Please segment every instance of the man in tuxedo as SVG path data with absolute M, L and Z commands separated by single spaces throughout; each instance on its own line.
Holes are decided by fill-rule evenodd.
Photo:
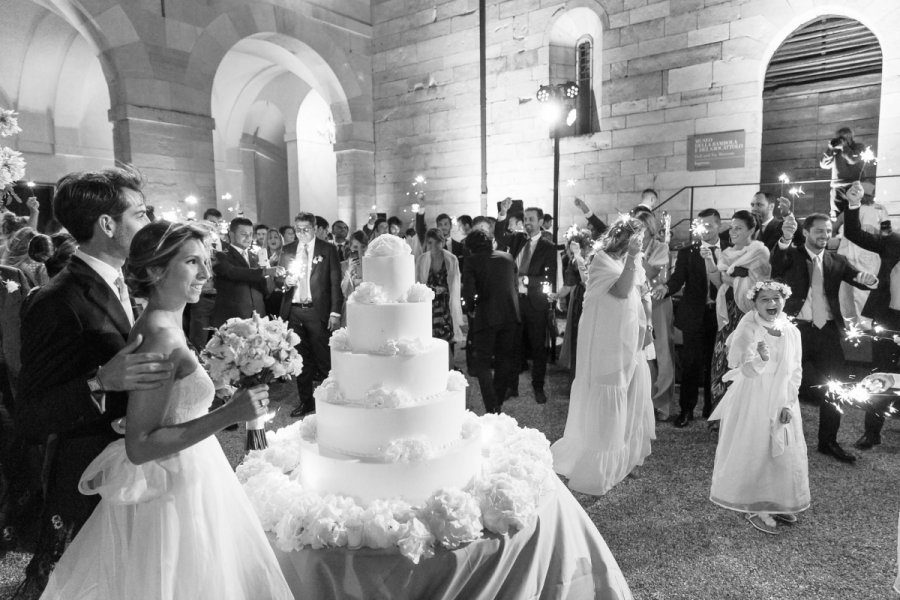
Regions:
M 508 253 L 493 250 L 492 241 L 485 232 L 477 229 L 469 233 L 466 239 L 467 258 L 462 269 L 462 295 L 469 322 L 468 363 L 472 374 L 478 379 L 486 412 L 499 413 L 506 395 L 515 384 L 515 356 L 509 349 L 517 347 L 520 322 L 518 287 L 516 263 Z M 496 369 L 492 376 L 491 367 L 496 356 Z
M 717 326 L 715 307 L 717 287 L 710 279 L 710 271 L 714 271 L 716 262 L 721 251 L 719 231 L 722 222 L 718 211 L 710 208 L 698 212 L 698 220 L 705 226 L 698 241 L 678 251 L 674 271 L 668 282 L 658 285 L 654 290 L 654 295 L 659 298 L 671 296 L 683 288 L 684 292 L 675 310 L 674 325 L 682 331 L 683 337 L 681 360 L 680 412 L 673 425 L 679 428 L 686 427 L 693 418 L 693 412 L 696 407 L 701 379 L 704 389 L 703 418 L 708 417 L 712 409 L 710 373 Z
M 864 249 L 878 254 L 881 260 L 878 276 L 878 286 L 870 293 L 862 311 L 862 316 L 872 319 L 874 323 L 892 331 L 900 331 L 900 294 L 891 292 L 897 290 L 899 273 L 895 273 L 895 268 L 900 261 L 900 234 L 892 232 L 885 236 L 865 231 L 861 225 L 860 212 L 864 191 L 860 183 L 856 182 L 847 190 L 848 208 L 843 212 L 844 224 L 844 237 Z M 900 407 L 896 399 L 888 397 L 873 402 L 866 409 L 864 433 L 854 445 L 858 449 L 867 450 L 881 443 L 881 432 L 885 419 L 885 413 L 891 406 Z M 880 371 L 894 371 L 900 359 L 900 348 L 892 338 L 880 338 L 873 342 L 873 357 L 876 369 Z
M 327 375 L 331 369 L 329 342 L 331 332 L 339 328 L 343 298 L 341 287 L 341 270 L 339 257 L 333 244 L 315 237 L 316 217 L 310 213 L 299 213 L 295 219 L 296 242 L 286 245 L 282 251 L 285 264 L 289 265 L 280 315 L 300 337 L 299 351 L 303 360 L 303 369 L 297 380 L 300 403 L 290 414 L 294 417 L 301 417 L 316 410 L 313 395 L 313 381 L 317 375 Z
M 50 465 L 38 547 L 26 570 L 26 580 L 18 591 L 18 597 L 31 597 L 46 585 L 47 577 L 66 547 L 99 502 L 99 497 L 79 494 L 78 483 L 85 468 L 111 442 L 119 437 L 110 424 L 126 414 L 127 391 L 155 389 L 172 376 L 174 366 L 161 355 L 135 352 L 141 343 L 141 336 L 125 345 L 135 316 L 121 269 L 127 257 L 132 236 L 148 223 L 139 174 L 129 169 L 108 169 L 102 172 L 69 174 L 59 181 L 53 203 L 54 215 L 80 245 L 68 265 L 28 301 L 22 321 L 22 366 L 20 377 L 19 429 L 34 443 L 46 443 L 51 436 L 46 464 Z
M 315 237 L 320 240 L 324 241 L 328 241 L 329 227 L 329 222 L 323 217 L 319 216 L 315 216 L 315 222 L 316 226 L 315 231 Z
M 260 265 L 259 257 L 251 246 L 253 235 L 253 226 L 251 220 L 241 217 L 237 217 L 231 221 L 229 228 L 230 244 L 226 249 L 215 254 L 213 269 L 216 283 L 216 295 L 211 321 L 211 327 L 219 327 L 230 318 L 251 318 L 254 312 L 263 317 L 266 313 L 264 298 L 274 290 L 274 279 L 279 269 Z
M 755 238 L 763 243 L 771 253 L 782 235 L 782 228 L 783 220 L 774 216 L 774 211 L 777 201 L 776 197 L 770 193 L 759 191 L 753 196 L 751 203 L 751 211 L 759 220 L 761 224 Z M 798 229 L 794 236 L 792 243 L 799 247 L 803 247 L 804 241 L 802 232 Z
M 513 257 L 518 269 L 519 306 L 522 323 L 522 345 L 530 350 L 532 362 L 532 384 L 537 404 L 546 403 L 547 399 L 544 388 L 547 358 L 547 339 L 551 302 L 555 301 L 555 294 L 551 292 L 557 276 L 557 259 L 554 245 L 542 237 L 540 226 L 544 212 L 539 208 L 531 207 L 524 210 L 524 233 L 509 232 L 507 220 L 497 222 L 495 234 L 499 247 L 505 247 Z M 500 206 L 504 213 L 508 211 L 513 201 L 507 197 Z
M 331 230 L 333 239 L 333 243 L 338 253 L 339 260 L 343 261 L 348 259 L 350 253 L 348 237 L 349 235 L 349 228 L 346 223 L 340 220 L 336 220 L 331 226 Z
M 658 201 L 658 194 L 653 188 L 647 188 L 642 191 L 641 200 L 637 206 L 631 211 L 633 216 L 637 210 L 638 211 L 652 212 L 654 207 Z
M 873 274 L 858 272 L 844 256 L 825 250 L 832 234 L 832 223 L 827 214 L 813 213 L 804 220 L 806 239 L 804 246 L 799 248 L 791 244 L 798 224 L 792 216 L 783 222 L 783 233 L 771 256 L 772 276 L 790 286 L 792 294 L 785 303 L 784 313 L 794 318 L 801 335 L 803 358 L 803 374 L 799 392 L 801 396 L 816 398 L 820 401 L 818 443 L 818 450 L 843 462 L 854 462 L 856 457 L 842 448 L 836 440 L 841 418 L 838 408 L 826 399 L 824 390 L 820 386 L 833 377 L 841 380 L 846 368 L 841 342 L 845 324 L 841 314 L 838 293 L 842 281 L 865 290 L 878 282 Z
M 588 222 L 588 227 L 591 231 L 592 236 L 595 240 L 609 228 L 592 210 L 581 198 L 575 197 L 574 202 L 575 206 L 581 210 Z

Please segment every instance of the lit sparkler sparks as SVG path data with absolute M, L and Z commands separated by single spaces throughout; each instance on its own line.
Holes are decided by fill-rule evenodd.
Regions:
M 704 237 L 708 233 L 708 229 L 705 223 L 700 219 L 694 219 L 691 223 L 690 231 L 693 236 L 700 238 Z
M 798 186 L 793 186 L 788 190 L 788 194 L 792 196 L 796 200 L 800 195 L 805 195 L 805 191 L 802 189 L 802 185 Z
M 577 182 L 577 180 L 575 179 L 568 179 L 566 182 L 567 187 L 573 188 L 576 186 Z
M 790 182 L 789 176 L 785 173 L 781 173 L 778 177 L 779 183 L 780 181 L 781 187 L 780 196 L 784 195 L 784 185 Z
M 867 146 L 864 151 L 860 153 L 860 158 L 863 162 L 859 177 L 859 182 L 863 179 L 866 167 L 870 162 L 877 165 L 878 160 L 871 146 Z
M 896 340 L 900 336 L 900 332 L 887 329 L 880 325 L 875 325 L 871 331 L 867 331 L 860 328 L 856 323 L 848 322 L 845 331 L 845 340 L 853 344 L 854 347 L 858 347 L 862 339 L 869 339 L 874 340 L 881 339 Z

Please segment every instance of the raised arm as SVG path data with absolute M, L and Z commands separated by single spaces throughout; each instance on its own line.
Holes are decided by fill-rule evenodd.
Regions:
M 266 276 L 275 274 L 275 268 L 253 268 L 236 266 L 230 260 L 225 252 L 216 253 L 216 260 L 213 265 L 213 270 L 216 276 L 233 281 L 239 281 L 251 283 L 265 283 Z

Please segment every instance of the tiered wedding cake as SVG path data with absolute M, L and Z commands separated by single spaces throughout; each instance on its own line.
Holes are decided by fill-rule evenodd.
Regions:
M 412 503 L 421 503 L 436 490 L 445 487 L 464 488 L 480 471 L 481 442 L 476 427 L 465 428 L 465 379 L 459 372 L 448 372 L 448 342 L 432 338 L 432 290 L 414 281 L 414 261 L 406 241 L 394 236 L 382 236 L 374 240 L 362 260 L 363 283 L 347 300 L 347 327 L 334 333 L 331 339 L 332 372 L 317 390 L 316 441 L 303 441 L 300 458 L 301 484 L 318 492 L 349 496 L 365 503 L 377 498 L 399 497 Z
M 307 547 L 396 548 L 414 562 L 433 555 L 435 547 L 455 548 L 480 538 L 485 530 L 501 536 L 534 523 L 541 497 L 554 476 L 548 440 L 537 430 L 519 428 L 511 416 L 491 414 L 479 417 L 465 410 L 465 376 L 448 368 L 448 343 L 431 337 L 431 289 L 414 282 L 414 264 L 409 248 L 402 239 L 387 235 L 374 239 L 362 263 L 365 281 L 347 301 L 347 326 L 331 336 L 332 373 L 316 391 L 317 413 L 267 435 L 268 449 L 251 451 L 236 472 L 266 531 L 272 532 L 276 546 L 287 552 Z

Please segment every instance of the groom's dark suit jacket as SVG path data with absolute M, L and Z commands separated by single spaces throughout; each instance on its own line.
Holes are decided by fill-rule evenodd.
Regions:
M 107 445 L 119 437 L 112 429 L 110 422 L 126 414 L 127 394 L 119 392 L 106 393 L 104 413 L 95 406 L 86 381 L 95 375 L 98 367 L 108 362 L 125 344 L 131 325 L 117 296 L 106 282 L 76 255 L 61 272 L 29 298 L 23 310 L 22 335 L 22 367 L 19 379 L 18 433 L 40 443 L 46 443 L 50 434 L 56 434 L 55 450 L 49 443 L 47 459 L 49 466 L 46 497 L 41 519 L 42 532 L 35 553 L 37 563 L 56 560 L 65 537 L 76 534 L 99 502 L 99 496 L 86 496 L 79 493 L 77 486 L 82 473 Z
M 708 278 L 704 259 L 700 256 L 700 245 L 692 244 L 678 250 L 674 270 L 668 282 L 668 294 L 672 295 L 684 288 L 682 297 L 676 308 L 674 318 L 674 326 L 683 331 L 700 331 L 704 329 L 704 316 L 710 292 Z

